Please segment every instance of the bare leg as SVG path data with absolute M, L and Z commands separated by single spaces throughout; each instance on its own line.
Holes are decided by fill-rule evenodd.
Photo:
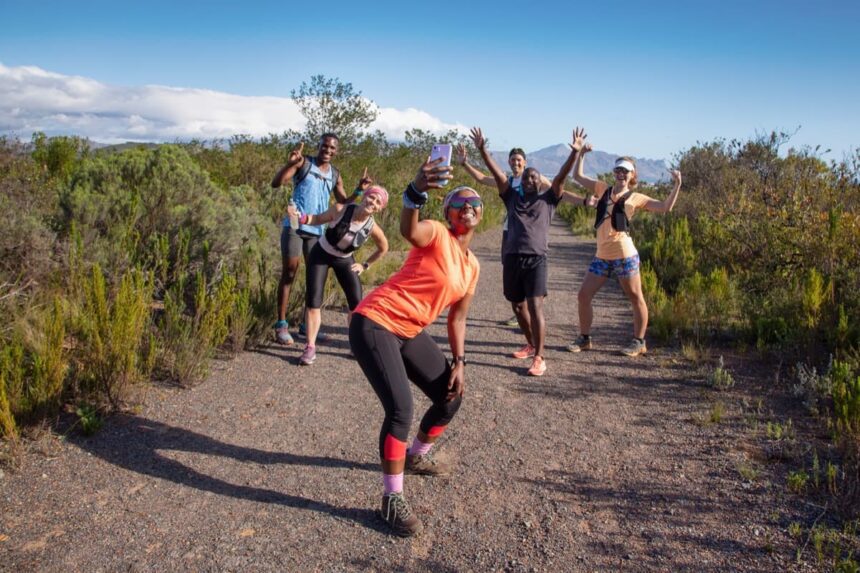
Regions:
M 593 319 L 592 301 L 595 295 L 607 280 L 607 278 L 587 272 L 579 291 L 578 296 L 579 330 L 581 335 L 590 335 Z
M 634 337 L 644 339 L 648 321 L 648 309 L 642 291 L 640 274 L 636 274 L 626 278 L 620 278 L 619 282 L 621 286 L 631 303 L 633 311 L 633 315 Z
M 306 314 L 306 323 L 307 345 L 310 346 L 315 346 L 321 322 L 321 309 L 317 308 L 308 308 Z
M 532 297 L 527 299 L 529 313 L 531 318 L 531 339 L 535 348 L 535 355 L 543 357 L 546 329 L 545 319 L 543 309 L 544 296 L 539 297 Z
M 514 312 L 517 318 L 521 332 L 523 333 L 529 345 L 534 346 L 532 335 L 531 317 L 530 315 L 528 306 L 525 301 L 522 301 L 517 303 L 511 303 Z
M 295 279 L 300 262 L 300 257 L 290 257 L 282 259 L 282 271 L 279 284 L 278 293 L 278 320 L 285 320 L 288 305 L 291 286 Z

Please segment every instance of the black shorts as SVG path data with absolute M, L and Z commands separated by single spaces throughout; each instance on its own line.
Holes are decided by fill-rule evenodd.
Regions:
M 505 298 L 510 302 L 519 303 L 528 298 L 534 298 L 546 296 L 547 292 L 547 283 L 548 271 L 546 255 L 529 255 L 509 254 L 504 257 L 503 270 L 503 290 Z

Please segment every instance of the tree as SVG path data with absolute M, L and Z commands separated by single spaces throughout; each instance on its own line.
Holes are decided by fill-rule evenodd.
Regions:
M 317 141 L 322 134 L 328 132 L 335 132 L 342 142 L 354 142 L 376 118 L 378 114 L 376 106 L 372 101 L 362 97 L 361 92 L 355 92 L 351 83 L 343 83 L 337 78 L 327 78 L 321 75 L 311 76 L 310 83 L 303 82 L 299 88 L 291 91 L 291 96 L 307 120 L 305 135 L 310 141 Z

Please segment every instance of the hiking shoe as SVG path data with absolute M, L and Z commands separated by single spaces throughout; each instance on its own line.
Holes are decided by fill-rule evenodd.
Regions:
M 534 347 L 529 344 L 527 344 L 519 350 L 512 353 L 512 356 L 517 359 L 524 359 L 535 356 L 535 351 Z
M 503 322 L 504 325 L 508 327 L 517 327 L 519 326 L 519 322 L 516 316 L 516 315 L 511 318 Z
M 528 371 L 528 375 L 533 376 L 543 376 L 546 372 L 547 368 L 545 360 L 540 356 L 535 356 L 532 365 Z
M 634 338 L 630 344 L 621 350 L 621 354 L 632 357 L 647 353 L 647 349 L 644 340 L 641 340 Z
M 315 347 L 308 345 L 303 352 L 299 359 L 299 364 L 305 366 L 311 365 L 315 362 L 316 356 Z
M 289 323 L 285 320 L 279 320 L 274 324 L 276 342 L 282 345 L 289 346 L 295 343 L 289 332 Z
M 567 346 L 567 350 L 571 352 L 578 352 L 592 349 L 592 343 L 591 338 L 580 335 L 578 338 Z
M 451 474 L 451 465 L 447 463 L 439 461 L 429 452 L 426 454 L 407 455 L 406 460 L 405 471 L 411 474 L 433 476 L 447 476 Z
M 421 532 L 423 528 L 421 521 L 414 515 L 408 503 L 401 492 L 393 492 L 383 496 L 381 506 L 380 515 L 388 524 L 391 528 L 394 534 L 403 537 L 409 537 Z

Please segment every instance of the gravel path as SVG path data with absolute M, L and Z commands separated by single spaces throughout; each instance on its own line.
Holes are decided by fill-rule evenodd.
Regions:
M 467 396 L 439 447 L 438 454 L 456 463 L 457 473 L 448 480 L 407 476 L 404 490 L 426 526 L 421 537 L 405 540 L 389 536 L 375 514 L 382 493 L 376 446 L 382 409 L 356 364 L 348 357 L 343 313 L 323 312 L 324 330 L 334 335 L 320 350 L 314 367 L 295 366 L 301 348 L 268 347 L 216 365 L 209 381 L 193 389 L 152 388 L 139 412 L 114 416 L 95 437 L 48 438 L 25 454 L 21 468 L 0 476 L 0 571 L 608 571 L 769 571 L 804 568 L 793 561 L 797 540 L 788 539 L 785 491 L 762 477 L 753 483 L 743 480 L 736 465 L 746 459 L 740 425 L 702 423 L 714 398 L 692 366 L 670 350 L 654 345 L 648 355 L 632 360 L 616 353 L 630 337 L 630 310 L 618 287 L 612 283 L 596 298 L 595 351 L 571 355 L 563 349 L 574 335 L 576 290 L 594 250 L 593 240 L 573 237 L 559 222 L 551 230 L 550 294 L 548 298 L 548 375 L 538 379 L 524 375 L 529 362 L 508 358 L 522 343 L 522 336 L 498 323 L 512 314 L 502 296 L 498 230 L 479 235 L 472 247 L 482 262 L 482 274 L 467 330 Z M 431 332 L 448 348 L 442 319 Z M 416 417 L 427 403 L 417 394 Z

